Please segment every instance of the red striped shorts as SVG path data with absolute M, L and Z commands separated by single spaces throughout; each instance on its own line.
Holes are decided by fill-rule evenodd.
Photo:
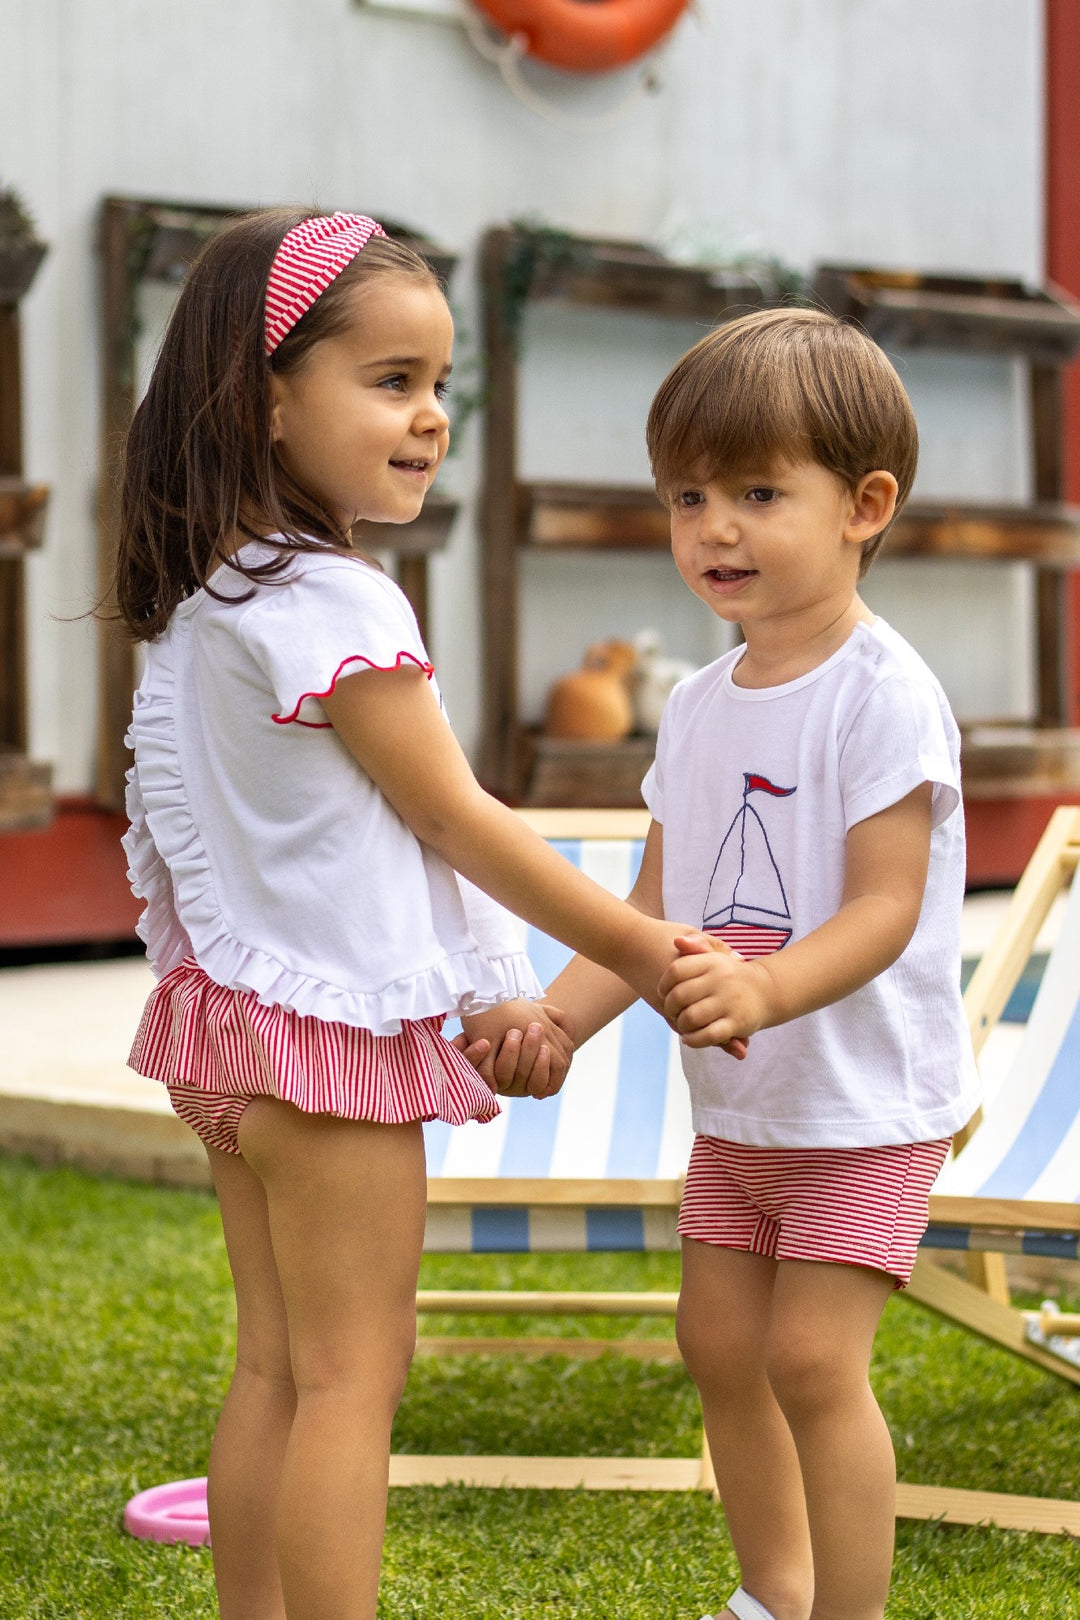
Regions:
M 903 1287 L 911 1275 L 920 1239 L 928 1226 L 928 1195 L 947 1155 L 951 1139 L 860 1148 L 778 1148 L 749 1145 L 697 1135 L 688 1168 L 678 1224 L 679 1234 L 700 1242 L 775 1258 L 859 1265 L 887 1272 Z
M 361 1028 L 300 1015 L 279 1005 L 263 1006 L 251 992 L 228 989 L 213 982 L 191 957 L 160 980 L 148 999 L 128 1062 L 135 1071 L 166 1084 L 174 1110 L 210 1146 L 236 1155 L 238 1121 L 249 1100 L 260 1095 L 286 1101 L 307 1112 L 390 1124 L 436 1118 L 458 1125 L 469 1119 L 490 1120 L 500 1111 L 495 1097 L 458 1050 L 441 1036 L 442 1016 L 404 1024 L 399 1035 L 377 1036 Z

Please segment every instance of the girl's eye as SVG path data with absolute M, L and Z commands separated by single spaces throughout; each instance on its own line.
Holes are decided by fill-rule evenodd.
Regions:
M 451 391 L 451 384 L 449 380 L 442 380 L 436 382 L 434 386 L 434 393 L 437 400 L 442 401 L 448 397 Z
M 407 380 L 404 374 L 394 374 L 380 380 L 379 387 L 395 390 L 404 390 Z
M 700 504 L 704 498 L 701 491 L 690 489 L 678 492 L 675 498 L 675 506 L 685 508 L 693 508 Z
M 747 499 L 753 504 L 770 504 L 776 499 L 777 491 L 768 487 L 754 487 L 747 492 Z

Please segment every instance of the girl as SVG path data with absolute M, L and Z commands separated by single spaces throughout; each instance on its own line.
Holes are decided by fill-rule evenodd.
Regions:
M 204 1139 L 219 1199 L 238 1306 L 237 1363 L 211 1450 L 208 1499 L 222 1620 L 373 1620 L 384 1522 L 390 1428 L 414 1344 L 415 1291 L 426 1207 L 422 1119 L 490 1119 L 498 1105 L 474 1069 L 439 1033 L 445 1014 L 501 1007 L 496 1034 L 516 1027 L 501 1073 L 534 1073 L 538 1091 L 562 1078 L 571 1048 L 556 1011 L 528 1002 L 539 987 L 491 897 L 620 974 L 653 1004 L 679 928 L 646 917 L 590 884 L 478 787 L 446 721 L 414 618 L 397 586 L 349 544 L 356 520 L 403 523 L 415 518 L 447 450 L 452 322 L 431 268 L 364 217 L 271 213 L 240 220 L 208 244 L 184 287 L 127 446 L 117 597 L 127 627 L 148 649 L 134 708 L 127 847 L 134 890 L 148 902 L 140 926 L 160 982 L 147 1005 L 130 1062 L 167 1085 L 176 1110 Z

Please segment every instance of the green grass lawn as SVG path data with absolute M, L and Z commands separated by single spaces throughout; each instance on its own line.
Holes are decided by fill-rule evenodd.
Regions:
M 233 1304 L 216 1209 L 209 1196 L 102 1180 L 0 1159 L 0 1620 L 195 1620 L 216 1615 L 208 1552 L 133 1541 L 120 1530 L 124 1501 L 148 1485 L 204 1473 L 209 1439 L 230 1364 Z M 736 1569 L 720 1509 L 701 1495 L 450 1490 L 392 1492 L 380 1617 L 397 1620 L 695 1620 L 730 1591 Z M 886 1312 L 875 1361 L 875 1381 L 907 1480 L 1068 1497 L 1080 1493 L 1080 1390 L 1029 1367 L 897 1299 Z M 614 1354 L 590 1363 L 555 1357 L 522 1363 L 490 1358 L 417 1359 L 396 1425 L 399 1451 L 692 1455 L 698 1444 L 696 1398 L 681 1367 L 635 1363 Z M 890 1620 L 1080 1620 L 1080 1547 L 1069 1539 L 902 1522 Z M 676 1256 L 427 1257 L 424 1286 L 677 1287 Z M 567 1331 L 565 1324 L 429 1321 L 428 1332 Z M 585 1332 L 669 1333 L 670 1324 L 583 1322 Z

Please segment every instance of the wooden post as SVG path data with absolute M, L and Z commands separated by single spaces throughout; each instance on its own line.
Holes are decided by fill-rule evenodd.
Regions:
M 522 743 L 519 720 L 517 658 L 518 531 L 521 515 L 521 497 L 516 478 L 517 396 L 515 337 L 507 329 L 504 283 L 511 232 L 493 229 L 484 239 L 481 257 L 481 274 L 487 379 L 484 449 L 484 492 L 481 511 L 482 551 L 483 734 L 480 773 L 487 788 L 504 798 L 515 799 L 522 789 Z
M 29 491 L 22 481 L 22 447 L 21 360 L 18 302 L 0 301 L 0 477 L 6 484 L 12 524 L 0 534 L 3 553 L 0 557 L 0 828 L 12 831 L 46 824 L 52 816 L 51 766 L 34 764 L 28 759 L 27 630 L 26 622 L 25 553 L 29 546 L 39 543 L 39 530 L 31 536 L 24 521 L 29 497 L 37 497 L 43 505 L 46 491 Z
M 1037 715 L 1041 727 L 1067 725 L 1070 711 L 1068 661 L 1067 587 L 1065 575 L 1059 568 L 1036 568 Z M 1032 414 L 1033 496 L 1036 502 L 1057 504 L 1064 496 L 1063 385 L 1061 367 L 1032 364 L 1030 377 Z

